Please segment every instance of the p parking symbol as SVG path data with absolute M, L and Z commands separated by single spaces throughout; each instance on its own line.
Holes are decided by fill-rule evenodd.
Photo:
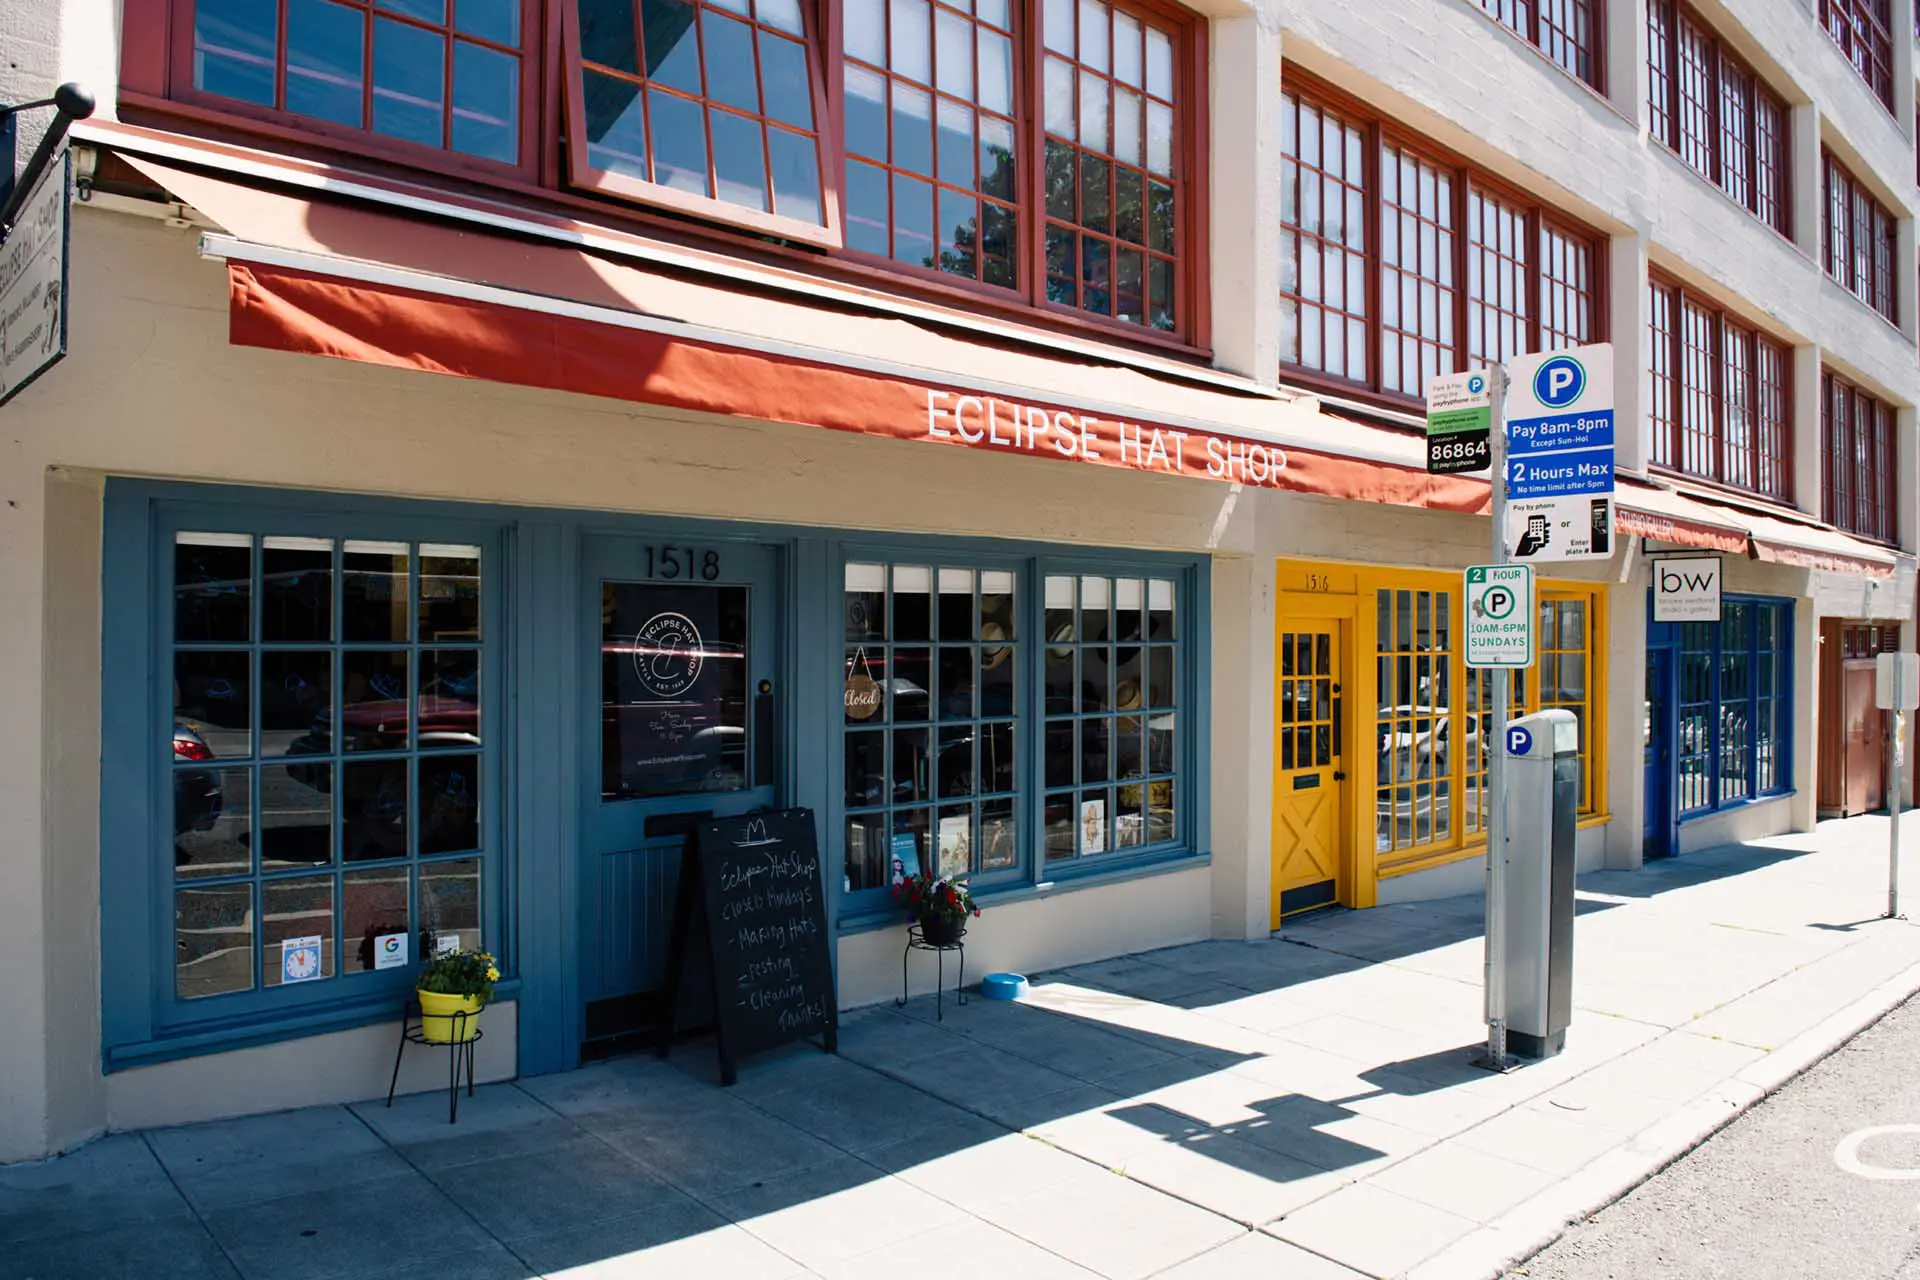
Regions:
M 1507 731 L 1507 743 L 1509 754 L 1515 756 L 1525 756 L 1531 751 L 1532 739 L 1530 731 L 1524 727 L 1510 726 Z

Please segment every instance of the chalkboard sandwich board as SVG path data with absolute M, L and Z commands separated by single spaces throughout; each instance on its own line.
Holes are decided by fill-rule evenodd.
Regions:
M 684 850 L 667 978 L 668 1022 L 658 1053 L 667 1057 L 673 1039 L 705 997 L 710 998 L 723 1086 L 735 1083 L 739 1058 L 819 1034 L 828 1053 L 837 1052 L 837 1002 L 820 863 L 812 810 L 798 808 L 745 815 L 700 824 L 689 832 Z

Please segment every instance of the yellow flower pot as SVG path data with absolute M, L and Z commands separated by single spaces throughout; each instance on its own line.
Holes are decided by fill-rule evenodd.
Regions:
M 416 994 L 422 1010 L 422 1035 L 428 1041 L 434 1043 L 466 1042 L 475 1039 L 478 1031 L 478 1017 L 484 1003 L 479 997 L 455 995 L 417 990 Z

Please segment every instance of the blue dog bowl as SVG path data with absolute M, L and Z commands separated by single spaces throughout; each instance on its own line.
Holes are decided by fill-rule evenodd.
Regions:
M 1010 973 L 997 973 L 988 975 L 982 982 L 981 991 L 984 998 L 992 1000 L 1009 1001 L 1014 1000 L 1025 994 L 1028 989 L 1028 983 L 1024 976 Z

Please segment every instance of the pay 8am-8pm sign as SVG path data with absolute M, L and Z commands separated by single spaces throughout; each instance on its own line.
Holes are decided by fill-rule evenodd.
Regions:
M 1610 558 L 1615 467 L 1615 415 L 1613 350 L 1610 344 L 1594 345 L 1518 357 L 1508 363 L 1509 389 L 1506 404 L 1506 550 L 1514 559 L 1526 561 Z

